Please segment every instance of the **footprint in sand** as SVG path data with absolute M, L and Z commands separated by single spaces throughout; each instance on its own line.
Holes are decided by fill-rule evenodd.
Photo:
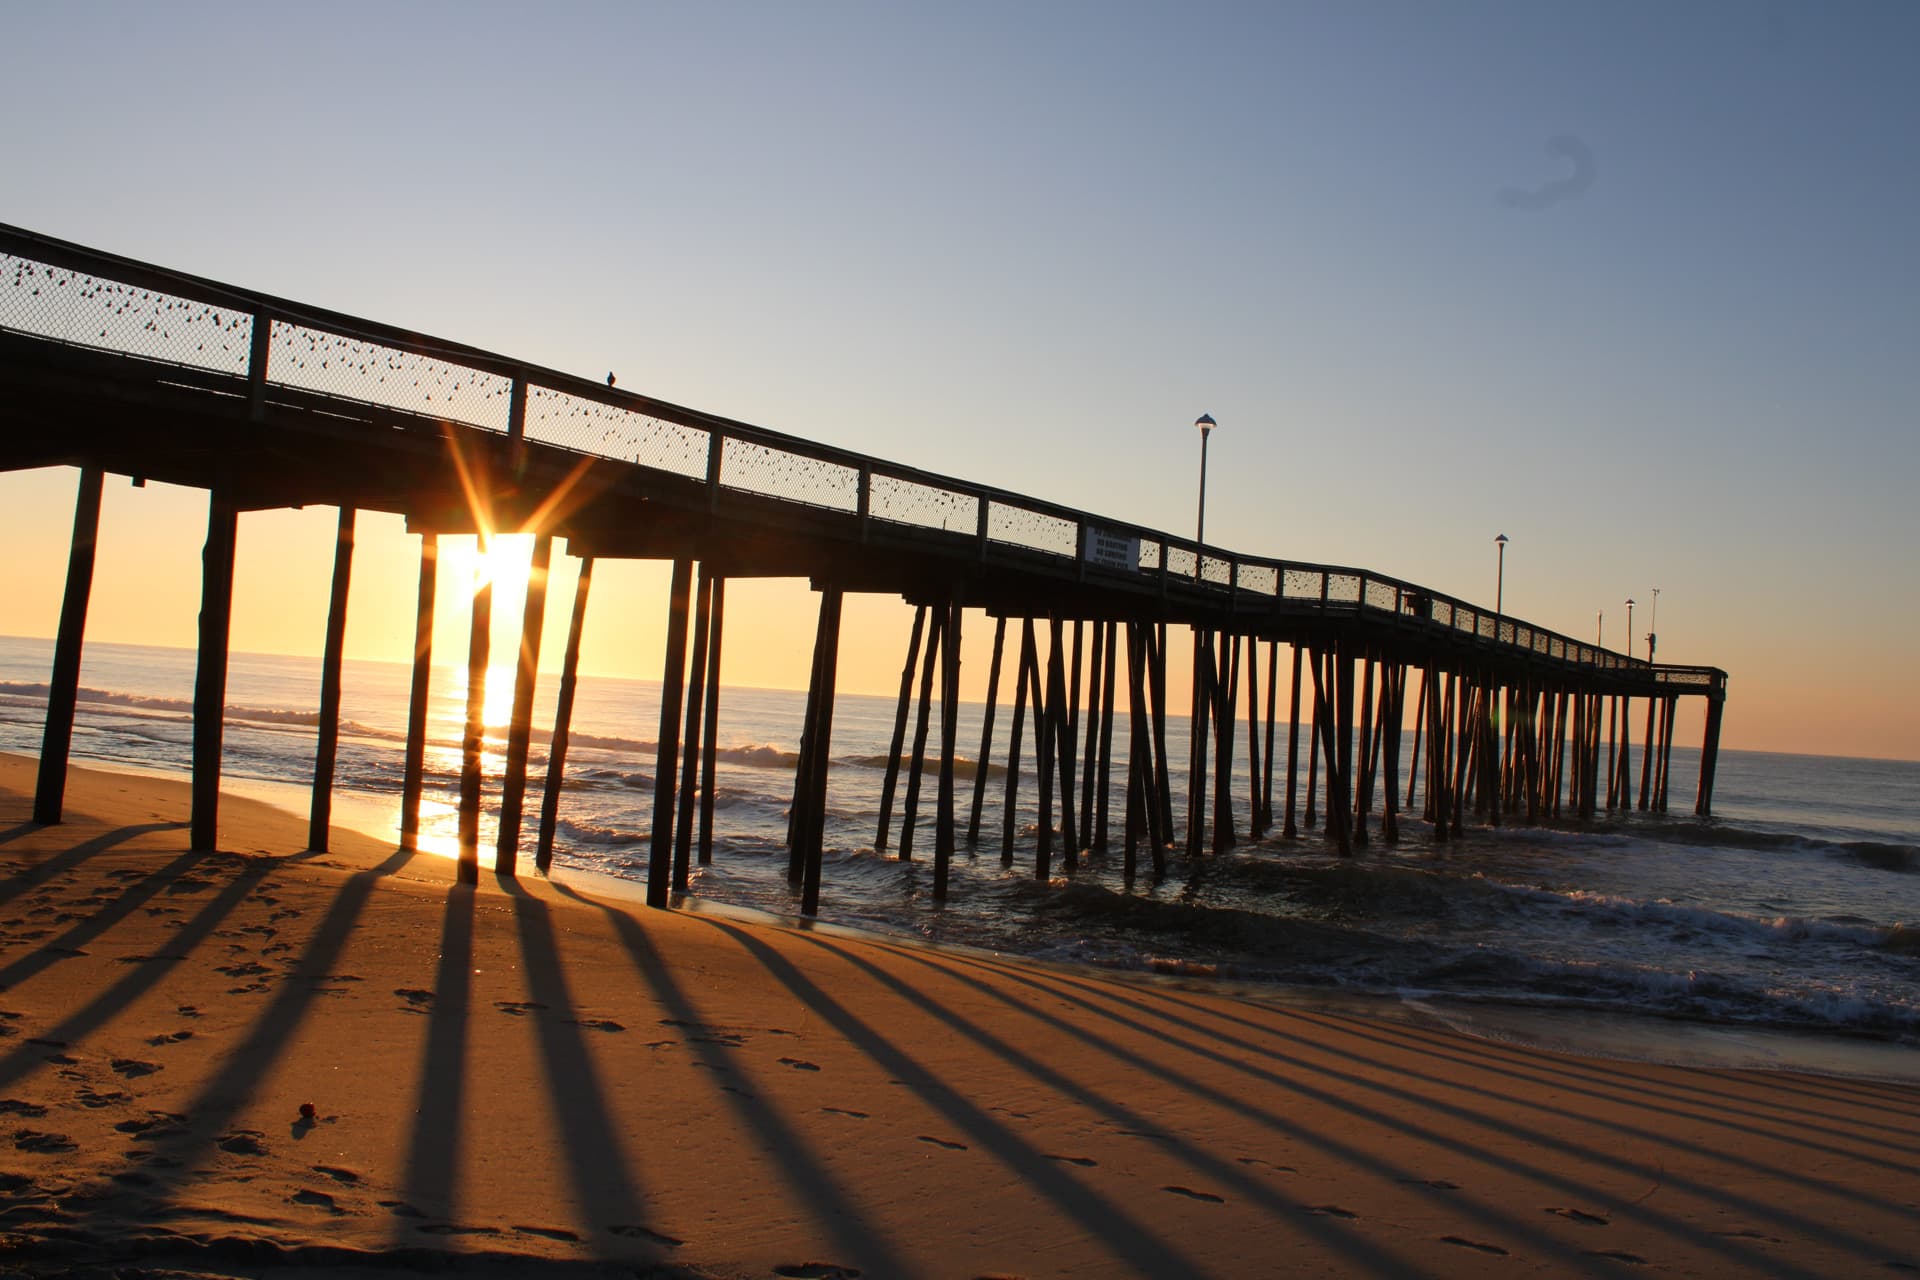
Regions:
M 514 1232 L 558 1241 L 575 1242 L 579 1240 L 578 1234 L 568 1229 L 523 1225 L 515 1225 L 510 1229 Z
M 824 1112 L 845 1116 L 850 1118 L 863 1119 L 870 1118 L 869 1113 L 861 1111 L 831 1106 L 824 1106 L 820 1109 Z
M 779 1062 L 792 1068 L 798 1070 L 813 1072 L 817 1072 L 821 1070 L 819 1066 L 808 1061 L 791 1057 L 780 1057 Z
M 147 1117 L 124 1120 L 115 1124 L 114 1129 L 119 1132 L 131 1135 L 143 1135 L 175 1118 L 150 1112 Z M 169 1130 L 178 1126 L 168 1125 Z
M 855 1280 L 863 1274 L 858 1268 L 812 1261 L 800 1264 L 785 1264 L 773 1268 L 776 1275 L 794 1280 Z
M 1447 1235 L 1440 1237 L 1441 1242 L 1460 1247 L 1498 1256 L 1509 1256 L 1509 1251 L 1499 1246 L 1473 1240 L 1455 1235 Z
M 425 1218 L 424 1212 L 404 1201 L 392 1200 L 381 1200 L 376 1203 L 381 1207 L 389 1210 L 392 1216 L 410 1218 Z
M 646 1239 L 669 1248 L 678 1248 L 685 1242 L 680 1239 L 642 1226 L 629 1224 L 617 1224 L 607 1228 L 611 1233 L 620 1237 Z
M 323 1175 L 343 1184 L 357 1184 L 361 1179 L 357 1172 L 339 1167 L 324 1165 L 309 1166 L 312 1171 Z
M 524 1016 L 531 1011 L 544 1011 L 548 1006 L 540 1002 L 526 1001 L 496 1001 L 494 1007 L 502 1012 L 515 1016 Z
M 231 1133 L 218 1140 L 217 1144 L 222 1150 L 235 1154 L 251 1156 L 266 1156 L 269 1152 L 261 1140 L 264 1135 L 257 1131 L 247 1131 L 243 1130 Z
M 194 1032 L 190 1030 L 181 1030 L 170 1033 L 163 1033 L 152 1036 L 147 1039 L 148 1044 L 157 1047 L 180 1042 L 193 1038 Z
M 17 1115 L 29 1118 L 43 1117 L 47 1110 L 45 1106 L 17 1099 L 0 1099 L 0 1116 Z
M 967 1150 L 966 1144 L 950 1141 L 927 1135 L 918 1135 L 918 1141 L 939 1147 L 946 1150 Z
M 114 1058 L 110 1064 L 112 1070 L 126 1078 L 133 1079 L 159 1072 L 163 1068 L 158 1064 L 127 1058 Z
M 1634 1265 L 1650 1265 L 1647 1259 L 1638 1255 L 1624 1251 L 1585 1251 L 1584 1256 L 1596 1257 Z M 1888 1267 L 1901 1267 L 1896 1263 L 1887 1263 Z M 1905 1267 L 1909 1270 L 1920 1270 L 1920 1267 Z
M 1275 1164 L 1257 1157 L 1242 1156 L 1237 1158 L 1237 1162 L 1246 1165 L 1265 1168 L 1280 1172 L 1291 1173 L 1296 1173 L 1299 1171 L 1291 1166 Z
M 24 1129 L 14 1132 L 13 1143 L 17 1150 L 35 1153 L 48 1154 L 70 1152 L 77 1149 L 76 1145 L 67 1135 Z
M 99 1109 L 127 1102 L 131 1097 L 126 1093 L 117 1091 L 102 1093 L 90 1087 L 79 1091 L 76 1096 L 81 1105 L 89 1109 Z
M 1220 1204 L 1225 1203 L 1224 1197 L 1178 1185 L 1167 1185 L 1159 1188 L 1163 1191 L 1202 1202 Z
M 1318 1205 L 1306 1208 L 1308 1213 L 1320 1216 L 1326 1216 L 1348 1220 L 1357 1220 L 1360 1216 L 1352 1211 L 1333 1204 Z
M 1400 1178 L 1396 1180 L 1402 1185 L 1421 1186 L 1450 1191 L 1459 1189 L 1459 1184 L 1443 1179 Z
M 1082 1156 L 1075 1156 L 1055 1154 L 1047 1154 L 1042 1157 L 1048 1160 L 1075 1165 L 1081 1167 L 1097 1167 L 1098 1163 L 1095 1159 Z
M 624 1025 L 609 1019 L 567 1019 L 568 1024 L 579 1026 L 585 1029 L 609 1032 L 621 1032 L 627 1029 Z
M 417 1226 L 416 1230 L 426 1233 L 440 1235 L 500 1235 L 500 1228 L 489 1226 L 476 1226 L 448 1223 L 428 1223 Z
M 1610 1219 L 1603 1215 L 1599 1215 L 1572 1208 L 1558 1207 L 1547 1207 L 1544 1211 L 1580 1224 L 1604 1226 L 1610 1225 Z
M 346 1211 L 339 1207 L 333 1196 L 323 1192 L 304 1189 L 294 1193 L 288 1200 L 292 1203 L 322 1209 L 334 1216 L 344 1216 Z

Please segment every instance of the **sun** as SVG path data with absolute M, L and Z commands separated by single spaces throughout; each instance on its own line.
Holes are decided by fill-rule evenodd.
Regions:
M 483 718 L 487 730 L 504 729 L 510 720 L 516 671 L 516 650 L 529 579 L 534 537 L 529 534 L 487 534 L 449 539 L 443 551 L 452 583 L 465 583 L 476 599 L 484 587 L 490 586 L 492 619 Z M 460 679 L 464 686 L 464 667 Z

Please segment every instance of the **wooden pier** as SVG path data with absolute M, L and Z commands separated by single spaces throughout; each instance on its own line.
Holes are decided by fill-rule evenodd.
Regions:
M 1040 811 L 1032 870 L 1043 879 L 1120 845 L 1126 875 L 1163 873 L 1170 850 L 1197 858 L 1273 832 L 1277 773 L 1282 839 L 1317 829 L 1342 852 L 1397 838 L 1418 788 L 1434 841 L 1450 841 L 1465 824 L 1593 818 L 1604 810 L 1664 810 L 1678 700 L 1698 696 L 1706 707 L 1696 814 L 1710 813 L 1726 674 L 1717 668 L 1644 663 L 1411 584 L 1359 569 L 1244 554 L 744 424 L 462 346 L 0 226 L 0 470 L 72 465 L 81 473 L 67 583 L 52 671 L 35 820 L 59 821 L 104 474 L 197 487 L 210 493 L 194 703 L 192 843 L 215 848 L 237 514 L 245 510 L 330 504 L 340 511 L 323 677 L 310 839 L 326 846 L 356 511 L 398 512 L 421 537 L 417 629 L 399 838 L 417 841 L 439 537 L 488 530 L 536 535 L 497 812 L 496 872 L 517 871 L 546 574 L 556 537 L 581 561 L 533 860 L 551 864 L 584 615 L 597 559 L 654 559 L 672 564 L 647 894 L 662 907 L 710 857 L 726 582 L 733 578 L 806 577 L 819 594 L 814 659 L 788 831 L 791 874 L 809 914 L 818 909 L 842 605 L 847 592 L 899 595 L 914 609 L 874 847 L 914 858 L 930 800 L 935 896 L 945 897 L 956 847 L 980 841 L 989 761 L 1004 753 L 1001 857 L 1012 864 L 1023 763 L 1035 761 Z M 459 809 L 461 871 L 478 876 L 482 723 L 491 601 L 483 587 L 473 608 Z M 970 798 L 955 778 L 962 629 L 993 625 L 987 712 Z M 1190 749 L 1179 792 L 1168 752 L 1168 627 L 1194 635 Z M 1236 830 L 1235 764 L 1248 762 L 1247 829 Z M 994 735 L 1003 675 L 1013 684 L 1003 740 Z M 1275 738 L 1282 677 L 1287 679 L 1284 753 Z M 927 794 L 928 743 L 937 732 L 937 771 Z

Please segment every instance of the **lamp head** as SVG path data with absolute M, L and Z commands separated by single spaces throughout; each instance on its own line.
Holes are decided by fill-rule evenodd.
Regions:
M 1498 534 L 1494 540 L 1499 545 L 1504 546 L 1509 540 L 1507 536 L 1503 534 Z
M 1195 426 L 1199 428 L 1204 436 L 1218 424 L 1209 414 L 1202 414 L 1195 422 Z

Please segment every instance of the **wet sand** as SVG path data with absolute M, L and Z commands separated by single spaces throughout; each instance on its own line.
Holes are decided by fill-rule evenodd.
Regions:
M 1624 1063 L 1474 1039 L 1417 1020 L 1273 1005 L 1218 992 L 696 913 L 651 911 L 592 889 L 529 877 L 456 887 L 449 862 L 338 831 L 327 854 L 305 851 L 305 823 L 254 801 L 223 801 L 221 853 L 188 853 L 184 784 L 75 769 L 62 826 L 29 823 L 32 761 L 0 756 L 0 1274 L 95 1274 L 131 1266 L 182 1275 L 561 1274 L 837 1277 L 1408 1275 L 1898 1275 L 1920 1270 L 1920 1088 L 1854 1079 Z

